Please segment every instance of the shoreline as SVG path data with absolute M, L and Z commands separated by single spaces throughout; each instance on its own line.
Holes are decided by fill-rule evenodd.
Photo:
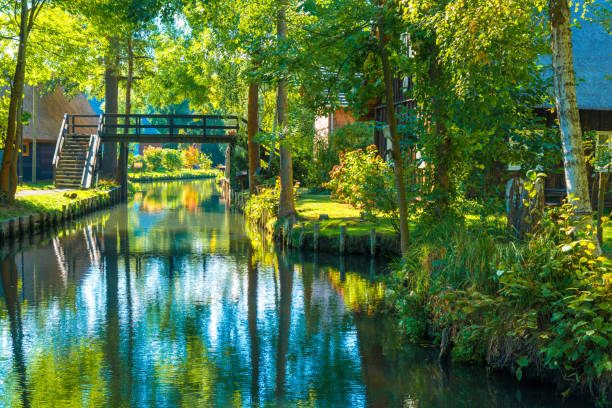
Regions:
M 33 236 L 46 233 L 52 229 L 78 219 L 86 215 L 105 209 L 112 207 L 124 200 L 124 193 L 120 187 L 116 187 L 104 192 L 99 192 L 96 196 L 77 200 L 73 203 L 66 205 L 60 210 L 53 210 L 34 213 L 27 215 L 9 218 L 0 221 L 0 247 L 15 244 L 21 239 L 27 236 Z

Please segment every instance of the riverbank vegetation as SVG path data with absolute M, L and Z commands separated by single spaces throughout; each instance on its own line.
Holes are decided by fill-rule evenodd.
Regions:
M 244 188 L 246 216 L 252 223 L 292 227 L 295 234 L 312 231 L 317 221 L 322 236 L 333 240 L 346 225 L 348 234 L 365 239 L 373 227 L 400 258 L 386 280 L 387 309 L 406 339 L 428 338 L 441 346 L 441 358 L 483 363 L 512 372 L 519 380 L 526 377 L 552 381 L 566 392 L 588 392 L 601 404 L 611 401 L 612 352 L 610 264 L 604 253 L 612 249 L 609 226 L 610 105 L 594 112 L 587 95 L 608 101 L 609 72 L 604 72 L 610 53 L 611 16 L 606 1 L 592 0 L 574 3 L 552 0 L 415 0 L 376 2 L 357 0 L 283 0 L 266 2 L 212 0 L 129 2 L 123 5 L 109 0 L 19 1 L 2 5 L 2 88 L 10 91 L 0 103 L 4 152 L 0 172 L 0 202 L 11 206 L 15 198 L 18 156 L 28 115 L 23 109 L 24 83 L 62 85 L 67 92 L 78 89 L 103 100 L 105 112 L 235 115 L 240 124 L 234 144 L 210 147 L 211 156 L 204 155 L 202 146 L 147 147 L 142 156 L 127 156 L 128 144 L 120 146 L 120 163 L 127 161 L 131 176 L 164 178 L 205 172 L 229 158 L 227 187 Z M 577 81 L 573 64 L 572 33 L 583 25 L 598 36 L 579 50 L 603 55 L 581 54 L 582 62 L 599 61 Z M 32 211 L 39 205 L 61 205 L 65 197 L 51 195 L 5 208 L 7 212 Z M 114 179 L 118 163 L 116 143 L 105 143 L 101 173 Z M 546 180 L 557 180 L 557 186 L 546 185 Z

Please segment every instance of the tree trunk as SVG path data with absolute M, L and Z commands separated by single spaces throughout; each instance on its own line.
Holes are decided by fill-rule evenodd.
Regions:
M 117 58 L 117 41 L 113 39 L 111 42 L 111 50 L 109 50 L 109 54 L 106 58 L 105 81 L 105 114 L 118 114 L 118 93 Z M 101 172 L 103 177 L 109 179 L 115 179 L 117 174 L 117 142 L 105 142 L 103 148 L 103 156 L 101 166 Z M 116 118 L 107 118 L 106 123 L 111 126 L 108 129 L 108 133 L 116 133 L 117 128 L 113 126 L 117 124 Z
M 393 77 L 387 52 L 385 47 L 387 43 L 384 21 L 384 17 L 381 17 L 378 22 L 380 54 L 383 70 L 385 84 L 387 111 L 387 120 L 391 136 L 392 144 L 392 149 L 393 165 L 396 181 L 397 196 L 399 212 L 400 241 L 402 255 L 406 254 L 408 250 L 409 240 L 409 231 L 407 215 L 407 204 L 406 189 L 404 181 L 404 168 L 394 103 L 395 99 L 393 87 Z
M 277 105 L 277 123 L 280 134 L 281 132 L 280 145 L 280 181 L 279 218 L 294 218 L 296 214 L 294 199 L 293 182 L 294 184 L 293 175 L 291 148 L 286 130 L 287 122 L 287 113 L 288 97 L 287 82 L 284 77 L 279 80 L 278 86 Z M 278 14 L 277 29 L 277 37 L 280 42 L 286 41 L 287 35 L 286 8 L 286 0 L 281 0 Z
M 128 71 L 126 81 L 125 110 L 126 115 L 131 115 L 131 95 L 133 79 L 134 63 L 133 65 L 134 59 L 132 43 L 132 35 L 130 34 L 128 41 Z M 119 185 L 122 187 L 127 188 L 127 174 L 128 152 L 128 142 L 120 142 L 120 148 L 118 178 Z M 129 117 L 128 119 L 126 116 L 125 123 L 124 133 L 129 133 L 130 129 Z M 124 189 L 125 193 L 128 190 Z
M 576 213 L 584 215 L 591 214 L 592 209 L 589 195 L 587 171 L 583 146 L 583 139 L 577 102 L 575 87 L 576 82 L 574 73 L 571 30 L 571 18 L 568 0 L 549 0 L 549 16 L 551 27 L 552 60 L 554 79 L 554 89 L 564 158 L 565 174 L 568 194 L 572 194 L 580 200 L 574 204 L 577 206 Z
M 14 200 L 15 189 L 13 185 L 13 179 L 12 175 L 17 167 L 17 157 L 16 150 L 18 149 L 16 137 L 17 135 L 17 127 L 21 120 L 18 116 L 18 110 L 20 102 L 22 98 L 25 80 L 26 54 L 27 41 L 29 32 L 28 18 L 29 14 L 28 8 L 26 0 L 21 0 L 20 26 L 19 41 L 16 66 L 11 87 L 8 115 L 8 119 L 4 153 L 0 170 L 0 201 L 5 203 L 12 204 Z
M 20 162 L 22 163 L 23 134 L 23 125 L 21 120 L 23 113 L 23 99 L 20 99 L 18 103 L 16 132 L 15 143 L 16 147 L 13 151 L 13 157 L 11 169 L 11 176 L 9 196 L 10 197 L 9 204 L 13 203 L 19 181 L 19 169 L 18 169 Z
M 437 141 L 437 145 L 434 152 L 436 159 L 435 164 L 435 173 L 434 173 L 436 204 L 435 210 L 438 217 L 442 217 L 448 210 L 450 190 L 450 176 L 449 169 L 451 142 L 447 134 L 443 103 L 435 92 L 442 84 L 441 77 L 442 73 L 438 61 L 438 49 L 433 40 L 428 48 L 430 57 L 429 74 L 430 85 L 433 90 L 432 101 L 432 118 L 435 123 L 434 126 L 435 137 Z
M 248 106 L 248 143 L 249 165 L 249 190 L 250 194 L 254 194 L 256 191 L 257 181 L 255 173 L 260 166 L 259 151 L 259 145 L 254 140 L 255 136 L 258 132 L 259 124 L 258 116 L 259 110 L 258 95 L 259 97 L 259 88 L 257 83 L 253 82 L 249 85 Z
M 565 176 L 568 196 L 571 195 L 578 200 L 573 201 L 576 216 L 583 217 L 577 227 L 582 230 L 586 229 L 586 225 L 593 223 L 591 202 L 589 194 L 587 170 L 583 145 L 583 139 L 577 102 L 575 86 L 576 81 L 574 71 L 573 61 L 571 23 L 571 13 L 568 0 L 549 0 L 549 17 L 551 29 L 551 41 L 553 73 L 557 115 L 559 123 L 564 160 Z M 594 242 L 598 243 L 594 236 Z M 599 245 L 597 246 L 600 253 Z
M 605 205 L 605 197 L 607 190 L 608 186 L 609 174 L 609 169 L 606 168 L 604 172 L 604 168 L 599 174 L 598 197 L 597 220 L 597 238 L 600 245 L 603 245 L 603 234 L 602 217 L 604 217 Z

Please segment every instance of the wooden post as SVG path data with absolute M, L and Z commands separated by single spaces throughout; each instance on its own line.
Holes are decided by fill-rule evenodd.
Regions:
M 370 233 L 370 254 L 372 257 L 376 255 L 376 233 L 375 228 L 371 228 Z
M 318 251 L 318 245 L 320 225 L 319 223 L 315 223 L 314 225 L 313 238 L 313 249 L 315 252 Z
M 345 253 L 346 239 L 346 225 L 345 227 L 344 225 L 340 227 L 339 247 L 339 250 L 340 254 L 344 254 Z
M 19 236 L 21 236 L 25 235 L 26 225 L 26 217 L 18 217 L 18 232 Z

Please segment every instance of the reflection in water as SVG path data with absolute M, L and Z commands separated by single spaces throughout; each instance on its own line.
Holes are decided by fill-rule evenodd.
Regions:
M 385 291 L 381 283 L 372 282 L 374 265 L 367 259 L 269 251 L 259 240 L 247 237 L 241 216 L 227 212 L 211 181 L 143 186 L 130 203 L 88 219 L 76 229 L 64 231 L 42 243 L 14 253 L 0 262 L 2 293 L 0 303 L 0 406 L 42 407 L 99 406 L 181 406 L 258 407 L 262 406 L 351 407 L 452 407 L 483 406 L 506 407 L 551 407 L 561 405 L 549 390 L 545 393 L 505 377 L 497 377 L 477 368 L 453 367 L 447 373 L 438 366 L 433 350 L 416 346 L 403 353 L 398 352 L 399 341 L 376 311 Z

